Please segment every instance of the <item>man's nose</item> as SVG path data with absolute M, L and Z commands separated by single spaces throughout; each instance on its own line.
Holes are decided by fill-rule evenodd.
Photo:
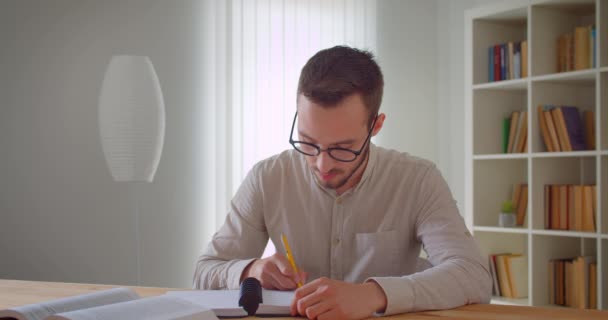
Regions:
M 330 156 L 329 155 L 327 151 L 322 151 L 316 158 L 316 163 L 317 167 L 321 173 L 328 173 L 333 167 L 335 163 L 335 160 Z

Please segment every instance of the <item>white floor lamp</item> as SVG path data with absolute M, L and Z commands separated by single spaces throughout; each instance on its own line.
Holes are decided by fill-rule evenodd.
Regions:
M 111 174 L 115 182 L 152 182 L 160 160 L 164 141 L 165 125 L 165 110 L 163 96 L 158 78 L 150 59 L 145 56 L 139 56 L 120 55 L 113 56 L 107 67 L 99 98 L 98 112 L 100 137 L 104 155 Z M 141 254 L 141 240 L 139 230 L 139 207 L 136 200 L 134 220 L 137 254 L 136 252 L 137 284 L 141 284 L 140 266 Z

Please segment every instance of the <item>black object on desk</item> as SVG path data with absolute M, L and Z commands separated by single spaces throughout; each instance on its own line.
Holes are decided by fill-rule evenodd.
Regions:
M 263 299 L 261 283 L 255 278 L 250 277 L 245 279 L 241 284 L 240 288 L 239 305 L 247 312 L 249 316 L 255 315 L 260 303 L 263 303 Z

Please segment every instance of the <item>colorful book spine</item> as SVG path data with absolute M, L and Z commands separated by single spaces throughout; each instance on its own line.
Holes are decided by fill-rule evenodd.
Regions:
M 508 117 L 503 119 L 502 130 L 503 128 L 502 135 L 502 152 L 504 153 L 508 153 L 509 134 L 510 132 L 510 117 L 509 119 Z
M 514 61 L 513 70 L 513 78 L 516 79 L 520 79 L 521 77 L 521 44 L 520 42 L 516 42 L 514 43 L 513 44 L 513 63 Z
M 499 45 L 495 45 L 494 48 L 494 81 L 500 81 L 501 79 L 501 54 L 500 56 L 501 46 Z
M 488 48 L 488 82 L 493 82 L 494 80 L 494 47 L 492 46 Z
M 506 59 L 506 45 L 504 44 L 500 46 L 500 80 L 506 80 L 506 72 L 507 64 L 506 64 L 508 59 Z
M 578 108 L 570 106 L 563 106 L 560 108 L 562 113 L 566 127 L 567 135 L 572 151 L 578 151 L 586 149 L 582 123 L 579 112 Z
M 593 26 L 591 32 L 591 41 L 593 48 L 592 47 L 593 60 L 592 58 L 593 63 L 593 67 L 597 67 L 597 47 L 596 42 L 597 44 L 596 37 L 596 30 L 595 26 Z

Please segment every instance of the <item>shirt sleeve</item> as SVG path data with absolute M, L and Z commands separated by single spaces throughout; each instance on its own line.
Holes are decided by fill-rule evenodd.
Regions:
M 249 173 L 235 195 L 231 202 L 229 211 L 224 224 L 213 237 L 207 248 L 197 261 L 193 282 L 193 289 L 238 289 L 240 285 L 240 278 L 243 271 L 250 263 L 261 256 L 268 241 L 268 234 L 264 222 L 262 197 L 257 172 L 260 166 L 256 165 Z
M 486 259 L 482 258 L 480 251 L 459 213 L 447 184 L 435 166 L 429 166 L 422 178 L 419 196 L 420 203 L 418 207 L 415 227 L 417 240 L 422 243 L 432 267 L 423 271 L 400 277 L 373 277 L 365 281 L 373 280 L 382 288 L 387 298 L 387 304 L 384 314 L 388 315 L 414 311 L 447 309 L 474 303 L 488 303 L 491 297 L 492 281 Z

